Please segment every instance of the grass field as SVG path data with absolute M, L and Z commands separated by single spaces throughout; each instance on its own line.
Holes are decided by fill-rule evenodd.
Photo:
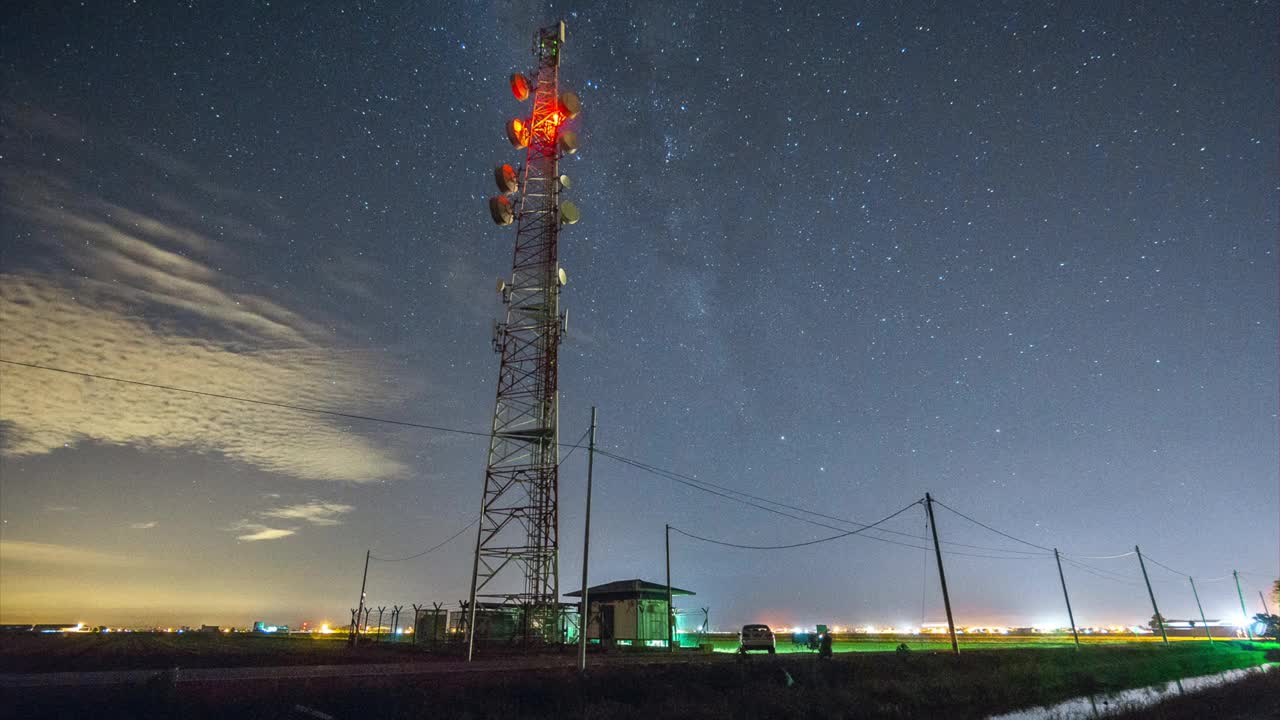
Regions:
M 298 636 L 202 633 L 23 634 L 0 635 L 0 672 L 35 672 L 186 668 L 277 666 L 387 662 L 427 662 L 454 658 L 462 648 L 415 646 L 410 642 L 364 642 L 354 651 L 346 645 L 345 636 Z M 949 639 L 939 635 L 869 636 L 837 636 L 833 644 L 834 653 L 892 652 L 903 642 L 913 651 L 950 651 Z M 1056 635 L 1016 636 L 968 636 L 961 636 L 960 650 L 1072 647 L 1071 637 Z M 1110 635 L 1081 637 L 1082 643 L 1091 646 L 1159 643 L 1159 637 Z M 738 646 L 737 634 L 719 634 L 706 636 L 716 653 L 736 653 Z M 794 645 L 787 637 L 777 641 L 778 654 L 813 654 L 809 649 Z M 618 648 L 612 654 L 621 657 L 661 653 L 663 649 L 641 648 Z M 484 650 L 483 655 L 506 655 L 512 651 L 501 647 Z M 1203 639 L 1177 638 L 1176 643 L 1207 644 Z
M 622 652 L 596 656 L 584 677 L 568 667 L 505 669 L 499 657 L 491 656 L 468 668 L 480 671 L 380 678 L 169 685 L 162 681 L 134 687 L 30 690 L 9 694 L 0 717 L 304 718 L 298 704 L 338 718 L 618 718 L 854 718 L 971 718 L 1098 693 L 1261 664 L 1267 652 L 1280 661 L 1280 646 L 1235 642 L 1205 643 L 1181 642 L 1168 649 L 1158 644 L 1091 645 L 1079 650 L 1037 643 L 1035 647 L 971 648 L 957 657 L 945 652 L 874 653 L 848 652 L 826 661 L 800 654 L 738 656 L 684 652 L 667 661 L 664 653 Z M 164 642 L 144 651 L 151 658 L 170 657 L 177 652 L 220 659 L 257 657 L 275 663 L 283 656 L 331 662 L 345 654 L 342 642 L 270 638 L 160 638 Z M 375 661 L 428 656 L 407 646 L 360 650 Z M 56 646 L 64 662 L 103 653 L 105 646 L 71 644 Z M 455 659 L 443 658 L 445 667 L 460 668 Z
M 858 652 L 886 652 L 895 650 L 903 642 L 912 650 L 943 651 L 952 649 L 947 635 L 920 635 L 883 636 L 837 635 L 833 641 L 833 653 Z M 962 635 L 957 639 L 962 652 L 967 649 L 1074 647 L 1071 635 L 1040 634 L 1036 635 Z M 1162 643 L 1160 636 L 1140 635 L 1081 635 L 1081 644 L 1091 646 L 1112 646 L 1126 644 Z M 737 634 L 714 634 L 706 637 L 716 652 L 736 652 L 738 648 Z M 789 637 L 779 636 L 777 642 L 777 653 L 812 653 L 807 648 L 793 644 Z M 1169 640 L 1176 643 L 1209 644 L 1204 637 L 1176 637 Z

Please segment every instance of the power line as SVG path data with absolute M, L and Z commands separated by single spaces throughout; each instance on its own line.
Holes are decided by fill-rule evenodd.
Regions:
M 491 433 L 356 414 L 244 397 L 147 382 L 55 367 L 39 364 L 0 359 L 0 363 L 99 380 L 115 382 L 171 392 L 175 392 L 309 413 L 418 429 L 480 437 L 490 437 Z M 559 447 L 578 448 L 579 444 L 569 445 L 560 442 Z
M 762 505 L 699 485 L 697 481 L 687 480 L 676 474 L 618 455 L 597 448 L 596 452 L 607 457 L 636 468 L 668 479 L 694 489 L 763 510 L 775 514 L 833 530 L 844 531 L 845 529 L 823 523 L 801 516 L 792 514 L 766 506 Z M 889 542 L 894 542 L 881 538 L 876 538 Z
M 285 409 L 357 420 L 474 436 L 489 437 L 490 433 L 388 419 L 276 402 L 210 392 L 115 377 L 36 364 L 0 359 L 0 363 L 95 379 L 115 382 L 162 390 Z
M 1097 577 L 1137 587 L 1142 585 L 1140 583 L 1107 573 L 1107 574 L 1063 556 L 1061 560 L 1087 573 Z
M 192 395 L 354 420 L 477 437 L 490 437 L 491 433 L 310 407 L 198 390 L 0 358 L 3 364 Z M 845 529 L 745 500 L 745 498 L 845 524 L 859 526 L 857 531 L 834 536 L 843 537 L 871 529 L 919 541 L 928 541 L 925 537 L 863 523 L 783 503 L 665 469 L 603 450 L 597 449 L 600 454 L 641 470 L 664 477 L 692 488 L 769 512 L 840 532 Z M 951 541 L 941 541 L 945 545 L 1023 556 L 989 555 L 945 549 L 947 554 L 992 559 L 1034 559 L 1044 555 L 1027 551 L 968 544 Z M 936 500 L 938 504 L 957 515 L 992 532 L 1045 553 L 1051 553 L 1052 549 L 1022 539 L 996 529 Z M 925 551 L 928 547 L 892 540 L 874 535 L 863 535 L 868 539 Z M 1135 554 L 1131 551 L 1115 555 L 1101 556 L 1074 556 L 1063 553 L 1064 558 L 1104 560 L 1122 558 Z M 567 459 L 581 446 L 581 437 L 575 444 L 557 444 L 571 449 L 561 462 Z M 381 561 L 406 560 L 421 556 L 437 548 L 432 548 L 421 553 L 398 559 L 377 558 Z M 1144 555 L 1162 568 L 1179 575 L 1187 575 Z M 1241 571 L 1245 574 L 1269 578 L 1266 574 Z M 447 543 L 463 532 L 465 528 L 442 543 Z M 1082 569 L 1086 569 L 1082 563 L 1075 562 Z M 708 488 L 717 488 L 726 492 L 719 492 Z M 1097 567 L 1091 570 L 1106 572 Z
M 1224 581 L 1232 578 L 1231 574 L 1224 575 L 1212 578 L 1198 580 L 1199 583 L 1202 584 L 1218 582 Z
M 1118 559 L 1132 556 L 1136 554 L 1134 551 L 1129 551 L 1124 553 L 1112 555 L 1099 556 L 1071 555 L 1067 553 L 1062 553 L 1063 556 L 1073 557 L 1077 559 L 1102 560 Z
M 811 512 L 804 509 L 772 501 L 660 468 L 597 448 L 597 452 L 618 461 L 644 471 L 673 481 L 694 489 L 775 514 L 844 533 L 846 529 L 756 503 L 739 497 L 702 486 L 707 485 L 722 488 L 729 493 L 736 493 L 765 502 L 795 509 L 799 512 Z M 1040 558 L 1039 554 L 1029 557 L 1025 555 L 1012 556 L 992 555 L 954 550 L 943 550 L 947 554 L 988 559 L 1021 560 Z M 868 534 L 861 537 L 889 544 L 921 550 L 930 550 L 929 546 L 917 545 Z M 927 538 L 884 528 L 874 528 L 876 532 L 889 533 L 927 542 Z M 1022 551 L 968 545 L 942 541 L 946 544 L 1012 553 L 1027 553 Z M 865 524 L 837 518 L 831 518 L 847 524 L 859 525 L 861 530 L 871 527 Z M 810 513 L 823 517 L 832 517 L 817 513 Z
M 668 472 L 652 466 L 601 450 L 597 448 L 597 452 L 620 462 L 673 481 L 703 492 L 775 514 L 829 529 L 844 532 L 846 528 L 842 528 L 779 510 L 699 485 L 696 481 L 686 480 L 677 474 Z M 864 535 L 865 538 L 896 545 L 922 550 L 929 548 L 892 540 L 872 535 Z M 879 531 L 890 532 L 886 530 Z
M 865 523 L 829 515 L 816 511 L 779 502 L 705 480 L 648 464 L 641 461 L 597 449 L 598 452 L 614 459 L 679 482 L 684 481 L 696 483 L 715 488 L 761 502 L 837 522 L 867 527 Z M 886 529 L 882 531 L 924 541 L 924 537 Z M 832 529 L 843 530 L 843 528 L 830 528 Z
M 1022 539 L 996 529 L 969 516 L 964 514 L 940 501 L 935 499 L 934 502 L 955 514 L 990 531 L 1006 538 L 1052 554 L 1053 549 L 1042 546 Z
M 415 559 L 433 552 L 446 545 L 453 540 L 475 525 L 479 519 L 478 517 L 473 519 L 467 524 L 441 543 L 415 554 L 403 557 L 395 558 L 386 558 L 377 556 L 370 554 L 370 558 L 382 562 L 397 562 Z
M 765 550 L 787 549 L 808 546 L 826 542 L 858 534 L 890 520 L 905 512 L 922 502 L 918 500 L 866 527 L 835 535 L 803 542 L 789 544 L 769 546 L 759 546 L 731 543 L 704 537 L 687 532 L 673 526 L 670 529 L 693 539 L 718 545 L 742 549 Z
M 576 443 L 572 445 L 568 453 L 557 462 L 557 467 L 565 463 L 572 455 L 574 451 L 580 447 L 582 442 L 590 432 L 590 425 L 588 427 Z
M 1050 555 L 1054 550 L 1022 539 L 1004 532 L 979 521 L 949 506 L 935 498 L 934 502 L 957 515 L 990 531 L 1017 542 L 1046 551 Z M 1065 557 L 1071 557 L 1079 559 L 1105 560 L 1123 558 L 1135 555 L 1134 550 L 1119 554 L 1095 556 L 1077 555 L 1070 555 L 1066 553 L 1060 553 Z M 1007 550 L 1004 552 L 1027 552 Z M 1166 569 L 1173 570 L 1166 566 L 1160 565 Z M 1146 559 L 1152 559 L 1145 555 Z M 1178 574 L 1186 574 L 1174 572 Z
M 0 358 L 0 363 L 16 366 L 167 391 L 334 417 L 478 437 L 490 437 L 491 433 L 336 411 L 173 386 Z M 811 515 L 867 529 L 871 527 L 866 524 L 782 503 L 664 469 L 606 451 L 597 449 L 601 454 L 645 471 L 659 475 L 693 488 L 770 512 L 841 532 L 845 529 L 781 511 L 708 489 L 705 485 L 756 500 Z M 1025 553 L 1026 551 L 1011 550 L 943 541 L 947 544 L 974 549 L 1008 553 Z M 917 545 L 895 541 L 873 535 L 865 537 L 887 543 L 924 550 L 929 548 Z M 1020 558 L 986 555 L 949 550 L 951 554 L 998 559 L 1026 559 Z M 920 541 L 927 541 L 927 538 L 889 529 L 876 530 Z M 560 442 L 559 447 L 570 447 L 570 451 L 561 462 L 567 459 L 581 444 L 581 439 L 571 446 Z
M 1185 577 L 1191 577 L 1187 574 L 1176 570 L 1158 561 L 1144 553 L 1143 558 L 1164 569 L 1175 574 Z
M 598 452 L 618 461 L 691 487 L 725 497 L 721 494 L 696 485 L 704 485 L 737 495 L 809 515 L 864 528 L 868 525 L 859 521 L 828 515 L 820 512 L 779 502 L 688 475 L 655 466 L 597 448 Z M 943 541 L 944 545 L 996 552 L 1041 556 L 1041 554 L 1027 551 L 968 544 L 951 541 Z M 816 521 L 806 517 L 800 517 L 755 504 L 735 497 L 729 499 L 818 526 L 840 531 L 845 529 Z M 876 531 L 899 536 L 928 543 L 928 537 L 885 528 L 877 528 Z M 906 543 L 896 542 L 873 535 L 867 535 L 868 538 L 925 550 L 930 548 Z M 954 554 L 1001 559 L 1025 559 L 1020 557 L 1007 557 L 946 551 Z

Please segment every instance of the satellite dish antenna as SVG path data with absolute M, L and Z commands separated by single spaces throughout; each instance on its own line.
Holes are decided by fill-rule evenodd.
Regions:
M 581 111 L 581 102 L 578 96 L 572 92 L 565 92 L 560 95 L 560 107 L 561 111 L 567 118 L 571 119 L 576 118 Z
M 560 134 L 559 143 L 560 149 L 566 154 L 570 155 L 577 152 L 579 145 L 577 134 L 572 131 L 565 131 Z
M 512 145 L 517 148 L 524 148 L 528 146 L 530 137 L 529 127 L 523 119 L 516 118 L 511 120 L 507 123 L 506 130 L 507 138 Z
M 570 201 L 561 202 L 559 207 L 560 213 L 560 220 L 562 224 L 570 225 L 575 224 L 580 220 L 580 212 L 574 203 Z
M 505 164 L 495 167 L 494 171 L 495 181 L 499 192 L 506 194 L 515 192 L 518 188 L 518 181 L 515 169 L 510 164 Z
M 503 226 L 510 225 L 514 220 L 514 212 L 510 200 L 504 196 L 496 196 L 489 199 L 489 207 L 492 218 L 496 225 Z
M 558 179 L 560 185 L 562 189 L 568 189 L 571 187 L 570 176 L 561 174 Z
M 566 286 L 568 278 L 566 270 L 562 267 L 558 269 L 558 281 L 560 286 Z
M 510 87 L 515 99 L 522 102 L 528 99 L 530 95 L 530 83 L 527 77 L 520 73 L 513 73 L 510 78 Z

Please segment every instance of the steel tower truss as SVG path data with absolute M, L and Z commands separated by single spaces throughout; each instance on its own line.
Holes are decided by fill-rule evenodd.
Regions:
M 477 604 L 498 603 L 517 607 L 521 622 L 518 636 L 527 642 L 560 642 L 558 560 L 558 348 L 564 328 L 558 305 L 562 281 L 556 249 L 560 224 L 559 129 L 564 120 L 557 82 L 563 34 L 562 25 L 539 30 L 535 40 L 537 74 L 532 86 L 533 111 L 526 128 L 528 143 L 515 215 L 516 233 L 511 279 L 501 290 L 507 308 L 505 321 L 495 325 L 492 345 L 501 358 L 473 570 L 468 628 L 469 658 L 475 646 Z

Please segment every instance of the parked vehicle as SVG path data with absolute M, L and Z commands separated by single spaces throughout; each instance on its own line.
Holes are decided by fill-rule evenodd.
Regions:
M 776 649 L 776 643 L 774 633 L 766 624 L 749 624 L 743 626 L 740 633 L 740 646 L 738 652 L 743 654 L 753 650 L 763 650 L 775 655 Z

